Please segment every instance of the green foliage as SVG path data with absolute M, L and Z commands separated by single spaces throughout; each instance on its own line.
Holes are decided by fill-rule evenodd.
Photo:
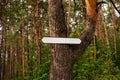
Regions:
M 29 44 L 27 45 L 22 45 L 23 48 L 28 49 L 29 49 L 29 54 L 28 51 L 25 55 L 27 58 L 27 64 L 26 62 L 27 66 L 25 68 L 25 74 L 26 74 L 23 78 L 22 73 L 22 66 L 19 62 L 15 65 L 17 69 L 21 70 L 18 75 L 15 79 L 16 80 L 24 80 L 22 79 L 27 80 L 48 80 L 49 78 L 49 71 L 50 61 L 49 57 L 50 51 L 49 45 L 43 44 L 41 42 L 41 48 L 42 46 L 41 51 L 41 59 L 39 64 L 38 59 L 40 58 L 37 57 L 35 53 L 36 47 L 36 45 L 34 41 L 29 41 Z M 9 78 L 8 80 L 10 80 Z
M 113 66 L 115 65 L 112 60 L 112 56 L 114 55 L 107 46 L 103 45 L 103 43 L 98 40 L 97 41 L 97 52 L 96 56 L 97 58 L 95 62 L 94 57 L 94 46 L 92 43 L 86 51 L 86 53 L 81 56 L 80 59 L 78 59 L 75 63 L 73 67 L 73 80 L 119 80 L 120 72 L 119 66 Z
M 50 61 L 49 57 L 46 56 L 48 56 L 50 52 L 49 47 L 48 45 L 41 44 L 42 50 L 41 57 L 42 55 L 41 60 L 41 61 L 42 62 L 38 63 L 38 59 L 34 52 L 35 52 L 36 48 L 35 50 L 36 45 L 37 44 L 33 43 L 30 45 L 31 47 L 30 51 L 28 55 L 29 55 L 28 64 L 28 68 L 26 70 L 27 73 L 31 75 L 25 77 L 26 80 L 29 80 L 27 79 L 32 80 L 48 80 L 49 78 L 49 72 L 48 74 L 49 71 Z

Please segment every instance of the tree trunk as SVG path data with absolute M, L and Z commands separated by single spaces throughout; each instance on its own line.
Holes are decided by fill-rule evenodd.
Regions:
M 116 37 L 116 16 L 115 15 L 114 6 L 112 6 L 112 23 L 114 34 L 114 54 L 117 58 L 117 50 Z
M 36 31 L 36 46 L 37 44 L 36 54 L 38 58 L 38 65 L 40 62 L 40 48 L 41 50 L 40 45 L 40 36 L 41 38 L 40 34 L 40 30 L 39 17 L 40 16 L 39 11 L 39 0 L 36 0 L 35 4 L 36 2 L 35 13 L 35 24 L 34 24 Z
M 96 56 L 97 52 L 96 45 L 96 36 L 94 36 L 94 61 L 96 61 Z
M 1 56 L 2 51 L 1 48 L 2 50 L 1 45 L 1 39 L 0 42 L 0 65 L 3 65 L 2 64 L 2 54 Z M 3 67 L 0 66 L 0 78 L 1 80 L 1 75 L 2 71 L 1 68 Z M 0 35 L 1 37 L 1 33 Z
M 6 29 L 7 25 L 6 24 L 6 20 L 3 16 L 3 18 L 5 22 L 2 21 L 2 36 L 1 47 L 2 51 L 1 49 L 2 56 L 2 60 L 1 71 L 1 77 L 0 75 L 1 79 L 2 80 L 4 80 L 5 72 L 5 66 L 7 65 L 5 65 L 6 51 Z
M 103 25 L 101 25 L 102 21 L 101 15 L 103 14 L 102 8 L 100 8 L 99 11 L 99 17 L 98 15 L 99 19 L 98 17 L 97 28 L 96 26 L 97 30 L 96 28 L 97 32 L 97 37 L 103 42 L 104 41 L 103 38 L 103 34 L 102 29 Z
M 2 29 L 1 35 L 2 33 L 1 46 L 1 54 L 3 55 L 0 56 L 1 58 L 1 64 L 0 67 L 1 65 L 0 70 L 0 80 L 4 80 L 5 70 L 5 64 L 6 50 L 6 29 L 7 25 L 6 24 L 6 19 L 4 15 L 3 15 L 6 8 L 7 3 L 6 0 L 2 1 L 1 0 L 0 7 L 0 17 Z
M 23 21 L 22 23 L 21 34 L 21 40 L 22 46 L 25 46 L 25 32 L 24 25 L 25 27 L 24 22 L 24 17 L 22 17 Z M 24 78 L 25 74 L 25 49 L 26 48 L 22 47 L 22 75 Z
M 70 29 L 70 23 L 69 25 L 70 21 L 70 18 L 71 14 L 70 16 L 71 4 L 71 0 L 69 0 L 69 3 L 67 4 L 69 4 L 68 8 L 67 21 L 67 37 L 69 37 Z
M 104 28 L 105 34 L 104 32 L 105 36 L 105 43 L 109 49 L 110 47 L 109 39 L 108 35 L 108 31 L 105 21 L 105 19 L 103 11 L 101 10 L 102 19 L 102 23 Z
M 50 80 L 71 80 L 72 62 L 71 58 L 72 60 L 71 54 L 69 50 L 70 50 L 67 45 L 52 45 L 51 48 L 52 53 L 51 58 L 50 76 Z M 53 37 L 57 36 L 62 37 L 67 37 L 67 27 L 65 23 L 65 16 L 62 3 L 62 0 L 57 0 L 51 1 L 53 0 L 48 0 L 49 6 L 49 22 L 50 36 L 55 36 Z
M 93 39 L 94 34 L 95 30 L 96 23 L 97 19 L 97 14 L 96 10 L 97 8 L 96 4 L 96 0 L 86 0 L 87 14 L 87 20 L 86 27 L 83 33 L 80 37 L 80 38 L 82 41 L 83 42 L 79 45 L 59 45 L 61 44 L 57 45 L 58 44 L 51 45 L 51 49 L 52 53 L 51 58 L 50 75 L 50 80 L 71 80 L 72 78 L 72 65 L 76 59 L 82 55 L 85 51 L 87 47 L 88 47 L 90 43 Z M 49 5 L 48 9 L 49 23 L 50 36 L 55 37 L 67 37 L 67 27 L 65 21 L 65 17 L 64 10 L 62 2 L 62 0 L 48 0 L 48 5 Z
M 34 15 L 32 19 L 33 21 L 33 25 L 31 29 L 31 41 L 34 41 L 36 44 L 36 48 L 35 53 L 38 59 L 39 60 L 35 63 L 39 64 L 41 59 L 40 58 L 40 53 L 41 49 L 40 44 L 40 38 L 41 40 L 40 36 L 41 38 L 40 33 L 40 27 L 41 29 L 39 19 L 40 15 L 39 6 L 40 1 L 39 0 L 35 0 L 33 1 L 34 5 L 32 5 L 33 12 L 32 10 L 32 12 Z
M 10 78 L 13 79 L 14 77 L 14 57 L 13 54 L 14 56 L 13 51 L 13 45 L 10 45 Z
M 72 54 L 69 50 L 70 50 L 68 46 L 66 45 L 56 45 L 52 48 L 54 48 L 52 51 L 51 63 L 50 72 L 50 80 L 71 80 L 72 78 L 72 62 L 73 64 L 72 59 L 71 53 Z

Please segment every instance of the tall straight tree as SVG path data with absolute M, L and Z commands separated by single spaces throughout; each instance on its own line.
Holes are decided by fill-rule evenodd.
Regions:
M 84 31 L 80 37 L 80 38 L 82 41 L 83 42 L 79 45 L 60 45 L 62 44 L 56 45 L 58 44 L 51 45 L 51 52 L 52 50 L 51 58 L 50 75 L 50 80 L 71 80 L 72 78 L 72 65 L 76 59 L 80 57 L 85 51 L 87 47 L 88 47 L 90 43 L 93 39 L 94 34 L 95 30 L 96 23 L 97 19 L 97 14 L 98 16 L 96 9 L 97 11 L 97 4 L 96 6 L 97 0 L 85 0 L 86 4 L 87 16 L 86 27 Z M 67 37 L 67 26 L 65 20 L 65 16 L 63 4 L 62 0 L 48 0 L 48 10 L 49 24 L 50 36 L 59 37 Z
M 116 31 L 116 18 L 115 13 L 114 6 L 112 6 L 112 23 L 114 34 L 114 53 L 117 58 L 117 46 L 116 41 L 117 43 L 116 38 L 117 40 Z
M 23 46 L 26 45 L 25 44 L 25 31 L 24 27 L 25 25 L 24 21 L 24 17 L 22 17 L 23 21 L 22 23 L 21 36 L 21 42 Z M 23 47 L 22 50 L 22 75 L 24 78 L 25 72 L 25 48 Z
M 4 13 L 5 13 L 6 7 L 6 6 L 8 2 L 7 0 L 3 0 L 5 1 L 1 1 L 0 6 L 0 19 L 2 27 L 2 33 L 1 46 L 1 55 L 2 53 L 1 58 L 2 56 L 1 63 L 0 67 L 1 65 L 0 70 L 0 80 L 4 80 L 5 72 L 5 68 L 6 64 L 5 64 L 6 50 L 6 32 L 7 24 L 6 26 L 7 20 Z
M 70 24 L 69 26 L 70 20 L 70 16 L 71 16 L 70 12 L 71 8 L 71 0 L 69 0 L 68 5 L 69 5 L 68 9 L 67 22 L 67 37 L 69 37 L 70 29 Z
M 38 58 L 38 62 L 36 63 L 40 63 L 40 48 L 41 50 L 40 45 L 40 38 L 41 40 L 40 31 L 40 27 L 41 29 L 40 24 L 40 20 L 39 22 L 40 16 L 40 12 L 39 7 L 40 1 L 38 0 L 33 0 L 34 5 L 33 3 L 32 7 L 32 11 L 33 9 L 32 14 L 34 14 L 32 18 L 33 22 L 32 20 L 33 24 L 33 25 L 31 29 L 31 40 L 35 42 L 36 44 L 36 48 L 35 53 Z

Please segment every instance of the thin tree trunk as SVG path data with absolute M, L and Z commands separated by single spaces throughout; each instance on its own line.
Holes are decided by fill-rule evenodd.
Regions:
M 97 54 L 96 45 L 96 36 L 94 36 L 94 61 L 96 61 L 96 52 Z
M 7 28 L 5 18 L 3 18 L 4 20 L 4 22 L 2 22 L 2 41 L 1 46 L 2 44 L 1 49 L 2 47 L 2 53 L 1 51 L 2 55 L 2 63 L 1 68 L 2 66 L 1 71 L 1 80 L 4 80 L 5 74 L 5 64 L 6 52 L 6 26 Z
M 40 48 L 41 50 L 40 45 L 40 38 L 41 40 L 40 31 L 40 27 L 41 29 L 39 22 L 39 16 L 40 18 L 39 9 L 39 2 L 41 2 L 37 0 L 32 2 L 34 2 L 34 5 L 32 5 L 33 13 L 34 15 L 32 19 L 33 21 L 33 25 L 31 31 L 31 41 L 35 41 L 36 45 L 36 48 L 35 53 L 38 59 L 38 62 L 37 63 L 39 64 L 41 59 L 40 58 Z M 33 40 L 34 39 L 36 40 Z
M 1 62 L 0 75 L 0 80 L 4 80 L 5 70 L 5 61 L 6 51 L 5 53 L 6 49 L 6 45 L 5 47 L 6 43 L 6 24 L 5 17 L 3 16 L 6 4 L 6 1 L 1 1 L 0 6 L 0 17 L 2 29 L 1 36 L 2 34 L 1 45 L 1 54 L 3 55 L 0 56 L 1 58 Z
M 21 47 L 17 45 L 20 45 L 18 41 L 17 40 L 17 44 L 14 46 L 17 47 L 16 52 L 16 63 L 20 65 L 22 65 L 22 63 L 21 60 L 22 62 L 21 55 L 22 51 L 21 53 Z M 16 71 L 16 77 L 21 76 L 20 73 L 21 75 L 21 69 L 17 68 Z
M 101 9 L 102 13 L 102 22 L 105 32 L 105 41 L 107 42 L 105 42 L 108 47 L 109 49 L 110 47 L 110 46 L 108 34 L 108 30 L 105 22 L 105 19 L 103 11 Z
M 40 62 L 40 48 L 41 50 L 40 45 L 40 39 L 41 35 L 40 37 L 40 30 L 39 32 L 40 28 L 39 21 L 39 15 L 40 17 L 39 12 L 39 1 L 37 0 L 35 3 L 37 4 L 35 8 L 35 24 L 34 24 L 36 31 L 36 46 L 37 44 L 36 54 L 38 58 L 38 65 Z
M 98 18 L 99 16 L 98 20 L 96 30 L 97 28 L 97 37 L 103 42 L 104 41 L 103 38 L 103 34 L 102 29 L 103 25 L 101 25 L 102 21 L 101 15 L 102 17 L 103 13 L 103 12 L 101 8 L 99 10 L 99 14 Z
M 71 4 L 71 0 L 69 0 L 68 4 L 69 3 L 68 9 L 67 22 L 67 37 L 69 37 L 70 29 L 70 16 Z
M 13 51 L 13 47 L 14 46 L 10 45 L 10 76 L 11 74 L 10 78 L 13 79 L 14 77 L 14 63 L 13 60 L 14 62 L 14 58 L 13 54 L 14 56 Z
M 15 64 L 20 64 L 18 58 L 18 54 L 20 53 L 18 49 L 20 47 L 18 46 L 16 46 L 17 44 L 18 45 L 18 40 L 16 43 L 15 47 L 16 47 L 16 51 L 15 60 Z M 18 77 L 18 69 L 16 65 L 15 66 L 15 77 Z
M 26 48 L 22 47 L 22 75 L 24 78 L 25 74 L 25 49 Z M 22 46 L 25 46 L 25 35 L 24 22 L 24 17 L 21 19 L 23 19 L 21 32 L 21 38 L 22 40 L 21 39 Z
M 107 27 L 106 29 L 106 25 L 104 25 L 105 35 L 106 44 L 108 47 L 109 48 L 110 47 L 109 44 L 108 32 Z M 105 24 L 104 21 L 103 23 Z
M 2 79 L 2 32 L 0 32 L 0 66 L 1 64 L 0 69 L 0 80 Z
M 2 50 L 1 45 L 1 38 L 0 41 L 0 66 L 1 64 L 0 69 L 0 80 L 2 75 L 1 76 L 2 73 L 2 69 L 1 71 L 2 65 L 2 54 L 1 56 L 2 52 L 1 48 Z M 1 33 L 0 35 L 1 37 Z
M 114 55 L 117 56 L 117 52 L 116 39 L 116 18 L 114 8 L 112 5 L 112 23 L 114 34 Z

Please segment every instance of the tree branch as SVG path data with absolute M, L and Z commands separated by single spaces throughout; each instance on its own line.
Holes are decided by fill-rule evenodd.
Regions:
M 72 49 L 73 54 L 74 52 L 74 59 L 76 59 L 82 55 L 90 44 L 93 39 L 93 38 L 95 31 L 96 21 L 95 21 L 90 17 L 88 17 L 87 23 L 86 27 L 84 31 L 80 37 L 81 41 L 82 41 L 80 45 L 72 45 L 70 46 Z

